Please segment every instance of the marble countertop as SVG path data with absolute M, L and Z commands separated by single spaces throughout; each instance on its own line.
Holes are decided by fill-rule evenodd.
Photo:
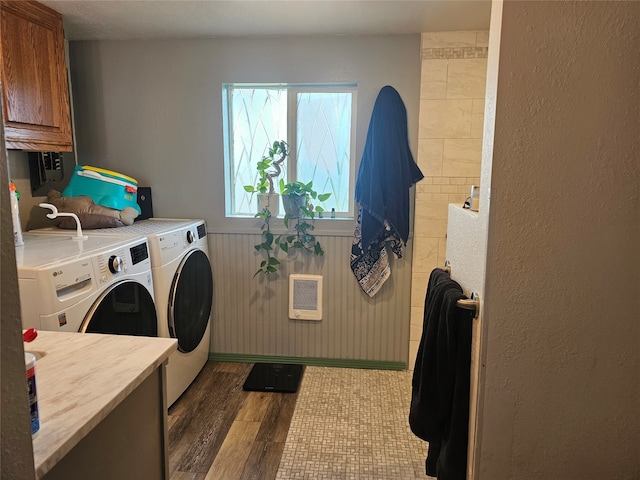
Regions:
M 34 458 L 37 480 L 43 476 L 76 445 L 177 349 L 176 339 L 116 335 L 68 333 L 40 331 L 35 341 L 25 344 L 25 351 L 36 354 L 36 382 L 40 420 L 40 429 L 33 439 Z

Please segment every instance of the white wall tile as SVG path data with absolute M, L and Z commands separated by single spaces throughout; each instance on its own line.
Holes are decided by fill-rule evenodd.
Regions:
M 483 137 L 484 121 L 484 107 L 485 103 L 483 98 L 481 99 L 473 99 L 472 115 L 471 126 L 471 131 L 470 138 L 480 139 Z
M 471 129 L 470 138 L 477 139 L 482 139 L 483 135 L 484 121 L 484 115 L 472 115 L 471 125 Z
M 484 115 L 485 103 L 484 94 L 485 96 L 485 90 L 481 93 L 483 98 L 474 98 L 472 104 L 472 114 L 474 115 L 479 114 Z
M 486 68 L 487 60 L 483 58 L 475 59 L 463 59 L 449 60 L 447 79 L 447 98 L 475 98 L 484 97 L 485 93 L 486 75 Z
M 460 100 L 456 99 L 448 100 L 430 100 L 426 99 L 421 101 L 419 125 L 419 138 L 469 138 L 471 131 L 472 100 Z
M 418 154 L 417 161 L 426 178 L 416 186 L 416 194 L 412 275 L 412 315 L 410 337 L 409 370 L 413 369 L 421 335 L 425 293 L 430 272 L 437 267 L 443 267 L 446 259 L 446 241 L 448 209 L 449 203 L 462 204 L 469 194 L 471 184 L 479 184 L 482 134 L 483 130 L 486 68 L 486 58 L 455 58 L 460 52 L 454 49 L 470 47 L 488 47 L 488 32 L 437 32 L 422 34 L 422 49 L 437 49 L 429 52 L 429 57 L 435 57 L 443 53 L 446 58 L 426 58 L 422 61 Z
M 411 307 L 418 307 L 422 308 L 424 305 L 425 294 L 429 279 L 430 273 L 426 273 L 414 272 L 412 276 Z
M 444 59 L 433 59 L 431 60 L 423 60 L 421 68 L 421 82 L 447 82 L 447 72 L 448 60 Z
M 437 263 L 438 247 L 438 238 L 421 237 L 414 235 L 413 269 L 414 272 L 426 273 L 430 273 Z
M 444 141 L 443 164 L 443 175 L 448 176 L 480 176 L 482 139 L 447 139 Z
M 477 36 L 475 31 L 463 31 L 461 32 L 428 32 L 422 34 L 422 43 L 421 48 L 434 48 L 457 47 L 476 47 Z
M 443 81 L 444 82 L 422 82 L 421 84 L 420 99 L 442 99 L 446 98 L 447 94 L 447 83 Z
M 438 176 L 440 177 L 432 177 L 432 183 L 435 184 L 444 185 L 448 185 L 451 183 L 449 177 Z
M 476 47 L 488 47 L 489 37 L 489 31 L 477 31 Z
M 442 165 L 444 144 L 442 139 L 433 139 L 419 138 L 418 145 L 418 165 L 424 175 L 429 177 L 434 176 L 440 177 L 442 174 Z
M 444 199 L 437 199 L 427 202 L 420 200 L 416 200 L 416 216 L 415 220 L 414 237 L 427 237 L 436 238 L 445 236 L 447 228 L 448 195 L 444 195 Z
M 431 197 L 433 192 L 429 191 L 433 184 L 424 183 L 423 184 L 421 180 L 416 186 L 415 189 L 417 197 L 416 198 L 421 198 L 422 200 L 426 200 Z M 419 197 L 418 196 L 419 193 Z
M 416 235 L 438 237 L 445 237 L 447 230 L 447 219 L 445 218 L 442 219 L 438 218 L 425 217 L 420 219 L 416 221 L 415 231 Z
M 424 307 L 411 307 L 411 319 L 410 340 L 419 341 L 421 338 L 424 320 Z M 425 292 L 426 295 L 426 289 Z
M 447 259 L 446 256 L 446 237 L 444 237 L 437 239 L 439 240 L 438 253 L 438 266 L 440 267 L 444 266 L 445 263 Z

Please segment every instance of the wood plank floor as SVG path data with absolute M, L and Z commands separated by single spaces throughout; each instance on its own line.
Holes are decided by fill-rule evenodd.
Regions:
M 251 480 L 271 480 L 275 479 L 298 394 L 294 393 L 281 393 L 245 392 L 242 386 L 253 365 L 249 363 L 232 363 L 208 362 L 191 386 L 169 409 L 169 464 L 171 480 Z

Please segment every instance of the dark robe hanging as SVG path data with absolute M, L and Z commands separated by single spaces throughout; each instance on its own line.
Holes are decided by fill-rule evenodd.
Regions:
M 409 233 L 410 197 L 409 189 L 413 184 L 422 179 L 423 175 L 414 160 L 408 144 L 407 117 L 405 106 L 398 92 L 392 86 L 385 86 L 380 91 L 375 102 L 370 122 L 366 141 L 356 181 L 355 198 L 360 207 L 357 226 L 354 235 L 351 258 L 351 268 L 362 289 L 372 298 L 391 274 L 385 248 L 388 244 L 398 259 L 402 256 L 402 248 L 407 242 Z
M 450 278 L 449 274 L 441 269 L 434 269 L 430 276 L 425 302 L 423 330 L 414 368 L 409 423 L 413 434 L 430 443 L 426 463 L 426 474 L 442 480 L 465 480 L 467 467 L 471 346 L 473 313 L 457 306 L 457 301 L 466 298 L 459 284 Z

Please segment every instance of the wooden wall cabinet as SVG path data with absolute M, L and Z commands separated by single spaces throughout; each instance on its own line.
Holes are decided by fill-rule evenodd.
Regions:
M 72 151 L 72 135 L 62 16 L 50 8 L 33 1 L 14 1 L 1 0 L 0 5 L 1 26 L 0 31 L 0 48 L 2 88 L 2 99 L 4 103 L 4 123 L 7 148 L 37 151 Z

